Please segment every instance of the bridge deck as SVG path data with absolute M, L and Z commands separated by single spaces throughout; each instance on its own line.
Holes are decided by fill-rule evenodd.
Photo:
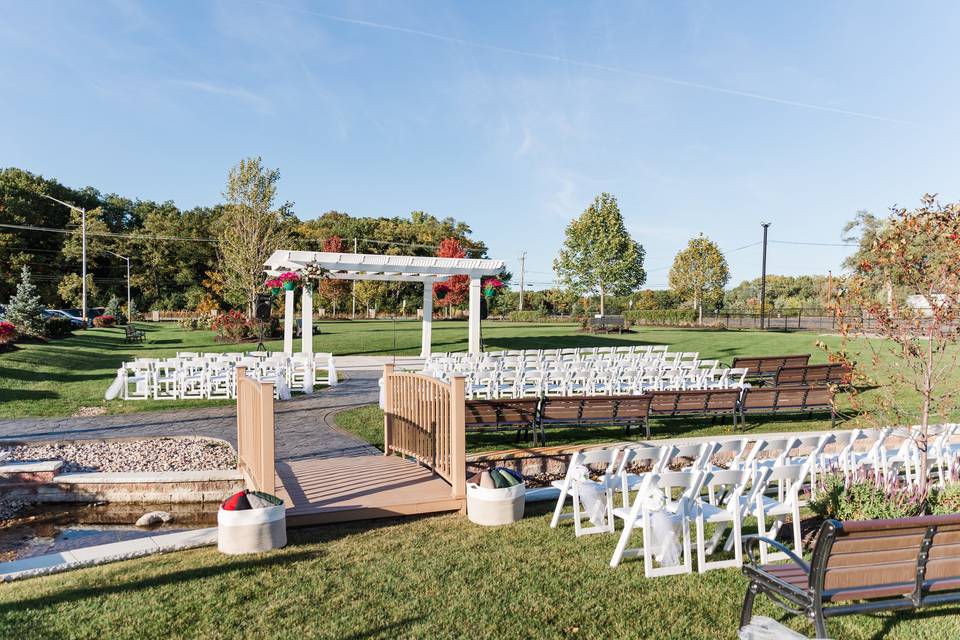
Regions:
M 451 497 L 451 486 L 444 480 L 423 466 L 397 456 L 359 456 L 346 458 L 312 459 L 277 463 L 278 494 L 285 498 L 289 507 L 287 513 L 287 526 L 298 526 L 422 514 L 428 514 L 463 510 L 465 501 Z

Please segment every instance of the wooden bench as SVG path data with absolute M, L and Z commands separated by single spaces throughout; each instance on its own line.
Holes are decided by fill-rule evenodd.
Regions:
M 655 391 L 651 392 L 649 417 L 676 417 L 694 415 L 712 416 L 723 415 L 730 415 L 733 419 L 733 427 L 737 426 L 737 417 L 741 388 L 733 389 Z
M 834 393 L 831 387 L 823 386 L 788 386 L 784 387 L 770 387 L 750 388 L 745 391 L 740 402 L 740 412 L 742 420 L 745 424 L 747 414 L 810 413 L 829 410 L 831 414 L 831 421 L 832 427 L 836 427 L 836 413 L 834 405 Z
M 898 519 L 841 522 L 829 519 L 822 524 L 809 565 L 780 543 L 754 536 L 743 539 L 744 555 L 747 561 L 741 571 L 750 581 L 743 603 L 740 624 L 741 629 L 750 623 L 755 599 L 758 594 L 766 594 L 777 606 L 812 619 L 819 638 L 827 638 L 826 619 L 837 616 L 897 610 L 917 610 L 930 606 L 960 601 L 960 514 Z M 788 554 L 791 564 L 759 565 L 754 553 L 762 541 Z
M 604 316 L 600 317 L 594 317 L 590 319 L 590 327 L 596 332 L 604 332 L 608 333 L 615 329 L 617 330 L 618 334 L 621 334 L 625 326 L 624 318 L 620 316 Z
M 144 341 L 146 335 L 145 331 L 138 329 L 135 325 L 128 323 L 125 327 L 125 342 L 130 343 L 139 343 Z
M 493 431 L 516 429 L 518 441 L 522 433 L 534 429 L 534 447 L 537 443 L 536 431 L 538 411 L 540 398 L 503 398 L 501 399 L 470 400 L 465 403 L 465 430 L 470 431 L 495 430 Z
M 746 357 L 735 357 L 731 366 L 733 368 L 746 368 L 748 372 L 747 376 L 754 379 L 763 378 L 773 378 L 781 367 L 805 366 L 809 364 L 810 353 L 801 355 Z
M 539 424 L 543 441 L 545 442 L 545 426 L 602 427 L 600 426 L 623 426 L 627 436 L 632 426 L 644 426 L 648 438 L 650 433 L 647 421 L 651 398 L 649 395 L 630 396 L 625 394 L 614 396 L 575 396 L 545 397 L 540 405 Z
M 849 385 L 852 373 L 850 368 L 846 365 L 837 363 L 800 366 L 785 366 L 779 368 L 774 378 L 774 386 L 819 386 L 833 385 L 844 386 Z

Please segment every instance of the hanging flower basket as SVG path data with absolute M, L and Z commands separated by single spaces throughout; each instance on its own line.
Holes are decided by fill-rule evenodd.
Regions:
M 285 290 L 290 291 L 294 290 L 300 283 L 300 277 L 296 272 L 288 271 L 279 276 L 278 280 L 282 285 Z
M 269 289 L 274 296 L 278 295 L 282 286 L 282 282 L 280 280 L 275 278 L 270 278 L 272 279 L 268 279 L 264 282 L 264 286 Z
M 494 277 L 483 280 L 483 295 L 489 300 L 504 286 L 504 282 L 495 277 Z

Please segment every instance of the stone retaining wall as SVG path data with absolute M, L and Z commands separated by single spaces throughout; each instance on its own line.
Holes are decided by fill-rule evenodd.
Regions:
M 245 484 L 241 474 L 234 470 L 221 471 L 199 471 L 155 473 L 78 473 L 57 475 L 49 479 L 24 481 L 19 478 L 8 478 L 0 480 L 0 499 L 45 503 L 91 503 L 95 502 L 160 504 L 181 503 L 215 503 L 244 488 Z

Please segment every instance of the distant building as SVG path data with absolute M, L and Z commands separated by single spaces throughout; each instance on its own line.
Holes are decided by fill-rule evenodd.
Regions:
M 923 295 L 917 294 L 906 297 L 906 304 L 911 308 L 920 311 L 923 315 L 928 317 L 933 315 L 932 307 L 929 299 Z M 941 294 L 933 295 L 935 302 L 939 305 L 944 303 L 946 297 Z

